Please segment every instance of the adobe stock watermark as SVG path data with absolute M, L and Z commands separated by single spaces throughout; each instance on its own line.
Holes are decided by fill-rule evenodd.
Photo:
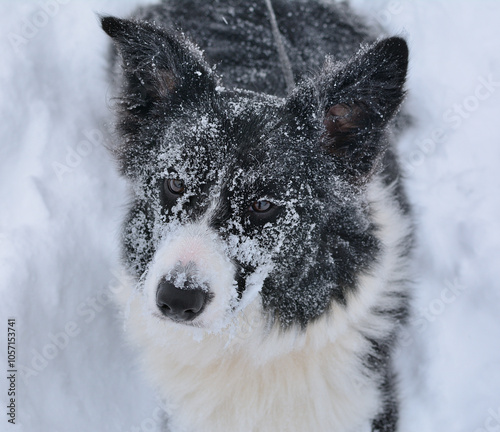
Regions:
M 495 410 L 490 408 L 487 412 L 489 416 L 485 420 L 482 427 L 475 429 L 474 432 L 500 432 L 500 406 Z
M 150 432 L 159 431 L 158 426 L 163 425 L 166 421 L 165 413 L 163 409 L 159 406 L 157 406 L 150 417 L 148 417 L 141 421 L 140 425 L 136 426 L 135 425 L 126 431 L 128 432 Z
M 430 301 L 426 308 L 420 310 L 420 317 L 415 322 L 416 326 L 421 326 L 423 332 L 428 324 L 433 322 L 453 303 L 466 291 L 466 287 L 460 283 L 456 278 L 453 282 L 447 281 L 445 282 L 444 287 L 440 292 L 440 294 Z
M 387 4 L 385 8 L 378 12 L 374 15 L 376 20 L 384 27 L 388 25 L 392 21 L 393 17 L 400 14 L 403 10 L 403 5 L 400 1 L 396 0 L 392 0 Z
M 104 135 L 100 129 L 91 129 L 83 132 L 85 139 L 78 142 L 75 147 L 66 146 L 66 154 L 63 161 L 52 161 L 52 168 L 58 179 L 61 183 L 63 180 L 65 175 L 71 173 L 80 166 L 84 159 L 88 157 L 97 148 L 105 148 L 105 140 Z
M 237 322 L 237 326 L 234 337 L 239 340 L 243 341 L 251 337 L 256 328 L 260 326 L 263 319 L 262 312 L 255 308 L 249 307 L 251 308 L 247 308 L 241 312 L 241 316 Z
M 12 48 L 17 52 L 38 34 L 41 29 L 47 26 L 51 19 L 58 14 L 62 5 L 68 4 L 71 0 L 45 0 L 38 3 L 39 5 L 39 9 L 31 14 L 30 16 L 22 19 L 17 32 L 11 32 L 6 35 Z
M 416 140 L 416 148 L 403 162 L 406 173 L 410 173 L 423 164 L 426 158 L 435 152 L 437 147 L 447 141 L 449 137 L 447 132 L 453 132 L 459 129 L 480 107 L 482 103 L 492 97 L 500 86 L 500 81 L 498 81 L 490 73 L 487 77 L 481 76 L 477 79 L 478 83 L 472 93 L 466 97 L 460 102 L 445 110 L 442 114 L 441 118 L 446 127 L 433 130 L 426 138 L 420 140 Z
M 31 359 L 28 364 L 23 365 L 19 364 L 18 370 L 22 379 L 26 383 L 29 378 L 37 376 L 49 366 L 50 362 L 57 358 L 69 345 L 71 340 L 79 336 L 86 326 L 90 325 L 101 311 L 107 306 L 113 302 L 113 297 L 121 292 L 128 283 L 122 280 L 119 272 L 111 271 L 114 276 L 106 288 L 89 297 L 84 301 L 78 304 L 74 312 L 75 320 L 70 320 L 58 332 L 49 332 L 47 337 L 49 341 L 40 349 L 31 349 Z
M 453 281 L 446 281 L 438 296 L 434 298 L 428 303 L 426 307 L 416 311 L 414 316 L 410 320 L 410 325 L 416 333 L 422 333 L 445 312 L 446 309 L 453 303 L 466 291 L 466 287 L 459 282 L 458 278 Z M 402 327 L 399 332 L 400 334 L 397 345 L 397 349 L 401 349 L 410 346 L 414 341 L 413 336 L 407 327 Z

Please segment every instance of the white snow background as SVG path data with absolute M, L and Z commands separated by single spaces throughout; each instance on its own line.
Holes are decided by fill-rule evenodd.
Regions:
M 0 226 L 0 353 L 0 431 L 58 432 L 73 431 L 155 431 L 158 425 L 157 400 L 138 369 L 133 351 L 125 344 L 115 310 L 109 300 L 112 289 L 121 289 L 115 273 L 118 252 L 117 235 L 125 201 L 125 187 L 104 147 L 106 127 L 110 124 L 109 87 L 106 77 L 108 37 L 100 30 L 95 12 L 126 16 L 138 2 L 61 0 L 5 1 L 0 2 Z M 401 431 L 500 432 L 500 74 L 500 1 L 354 0 L 356 9 L 408 39 L 411 52 L 408 107 L 416 119 L 416 126 L 406 134 L 400 148 L 418 229 L 414 317 L 397 354 L 404 396 Z M 17 320 L 17 426 L 7 424 L 7 320 L 11 316 Z

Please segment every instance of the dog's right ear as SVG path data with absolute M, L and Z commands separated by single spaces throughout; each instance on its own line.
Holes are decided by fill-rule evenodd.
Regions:
M 130 110 L 146 109 L 159 102 L 168 105 L 189 101 L 199 97 L 205 92 L 214 91 L 216 84 L 216 77 L 212 70 L 204 60 L 200 51 L 181 35 L 147 22 L 122 19 L 108 16 L 101 18 L 101 24 L 103 29 L 113 40 L 122 58 L 122 64 L 124 75 L 124 100 Z

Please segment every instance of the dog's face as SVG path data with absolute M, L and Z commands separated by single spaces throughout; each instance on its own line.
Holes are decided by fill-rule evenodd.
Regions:
M 124 238 L 125 257 L 129 270 L 139 283 L 148 313 L 167 322 L 201 327 L 213 332 L 225 326 L 234 313 L 252 301 L 259 301 L 266 318 L 285 327 L 295 324 L 303 326 L 325 312 L 333 300 L 344 304 L 348 292 L 355 289 L 357 277 L 376 260 L 380 246 L 365 195 L 366 185 L 380 169 L 380 162 L 386 146 L 384 130 L 402 102 L 407 63 L 407 48 L 403 40 L 395 38 L 384 40 L 357 54 L 347 65 L 328 64 L 318 76 L 301 83 L 287 99 L 221 87 L 218 78 L 196 49 L 180 36 L 148 24 L 104 17 L 103 28 L 114 40 L 123 59 L 123 90 L 119 104 L 119 129 L 122 141 L 116 150 L 123 172 L 131 181 L 134 199 L 125 227 Z

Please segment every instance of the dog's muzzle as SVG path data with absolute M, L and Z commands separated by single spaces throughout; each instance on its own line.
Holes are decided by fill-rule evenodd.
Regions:
M 238 297 L 235 276 L 237 268 L 226 254 L 226 250 L 220 242 L 217 233 L 212 233 L 209 228 L 200 223 L 180 227 L 174 232 L 167 234 L 157 249 L 144 284 L 144 291 L 148 309 L 155 318 L 165 318 L 165 326 L 171 322 L 213 330 L 224 326 Z

